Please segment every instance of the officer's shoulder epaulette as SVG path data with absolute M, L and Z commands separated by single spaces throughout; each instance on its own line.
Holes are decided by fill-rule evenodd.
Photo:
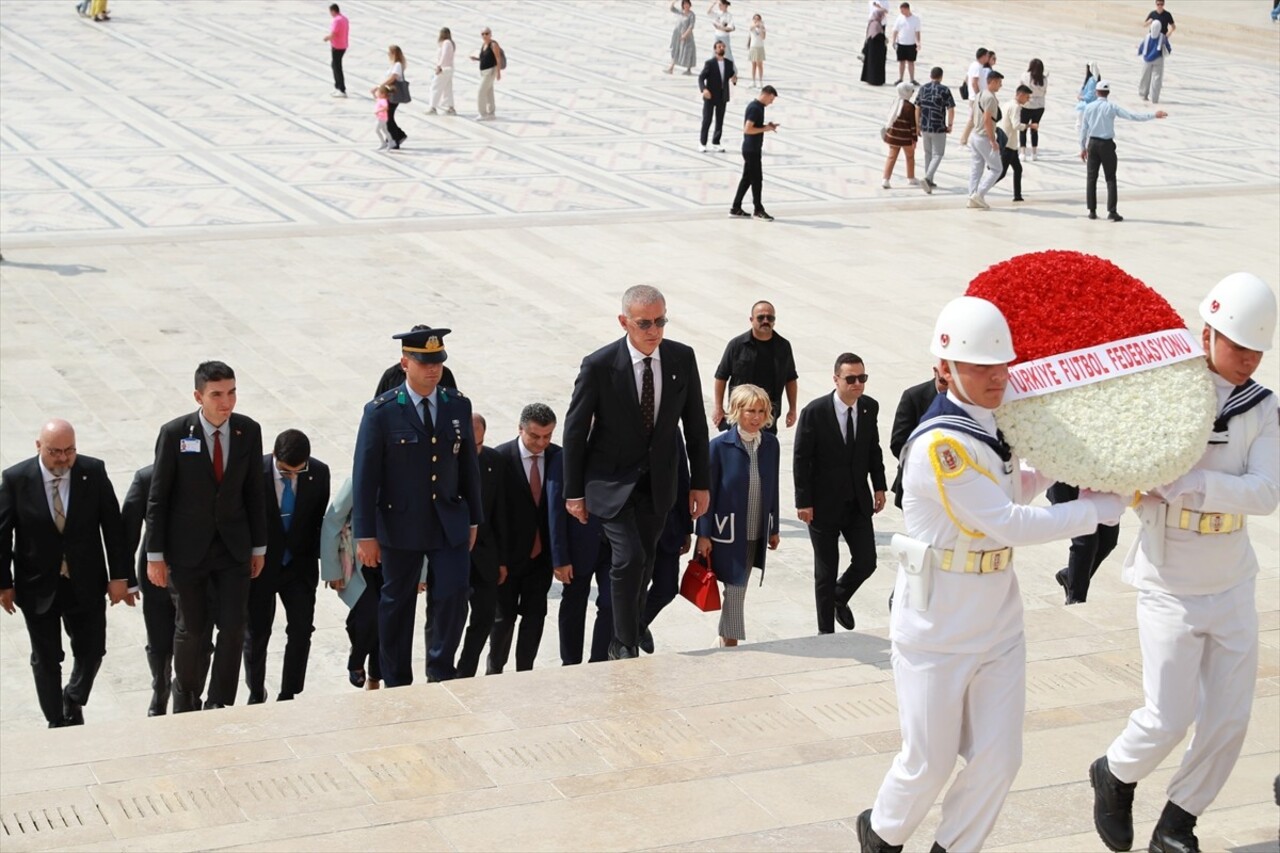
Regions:
M 451 397 L 455 397 L 461 399 L 467 399 L 464 393 L 457 389 L 447 389 L 442 386 L 439 390 L 439 394 L 442 402 L 448 402 Z
M 394 388 L 387 391 L 373 399 L 372 402 L 374 409 L 380 407 L 386 403 L 396 398 L 397 394 Z

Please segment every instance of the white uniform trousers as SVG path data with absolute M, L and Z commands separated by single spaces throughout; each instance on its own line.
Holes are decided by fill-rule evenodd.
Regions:
M 1021 634 L 986 652 L 977 654 L 948 654 L 893 647 L 892 660 L 903 744 L 878 793 L 870 821 L 875 832 L 890 845 L 904 844 L 926 815 L 951 774 L 959 754 L 967 761 L 943 799 L 941 820 L 935 840 L 947 850 L 978 851 L 992 829 L 1021 764 L 1025 689 L 1025 637 Z
M 1247 732 L 1257 675 L 1258 625 L 1255 603 L 1255 582 L 1253 578 L 1218 594 L 1181 596 L 1158 591 L 1138 591 L 1137 616 L 1142 659 L 1145 706 L 1132 713 L 1125 729 L 1106 751 L 1111 771 L 1122 782 L 1136 782 L 1149 775 L 1182 740 L 1193 721 L 1197 727 L 1179 768 L 1169 783 L 1168 798 L 1190 814 L 1199 816 L 1208 808 L 1226 782 L 1238 758 Z

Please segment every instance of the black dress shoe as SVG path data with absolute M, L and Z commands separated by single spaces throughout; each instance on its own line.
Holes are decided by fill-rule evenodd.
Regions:
M 1103 842 L 1111 851 L 1128 851 L 1132 849 L 1133 837 L 1132 805 L 1136 783 L 1123 783 L 1111 773 L 1107 760 L 1105 756 L 1099 758 L 1090 766 L 1089 775 L 1094 792 L 1094 820 L 1096 831 Z
M 295 698 L 295 694 L 282 692 L 278 696 L 276 701 L 291 701 Z
M 254 705 L 265 703 L 266 699 L 265 693 L 261 693 L 251 692 L 247 699 L 247 705 Z
M 1125 221 L 1123 217 L 1117 213 L 1113 212 L 1114 213 L 1109 213 L 1107 218 L 1111 221 L 1116 222 L 1120 222 Z
M 1199 853 L 1200 847 L 1193 830 L 1198 819 L 1169 800 L 1153 832 L 1149 847 L 1150 853 Z
M 639 652 L 637 648 L 623 645 L 613 639 L 610 643 L 607 656 L 609 660 L 621 660 L 639 658 Z
M 767 221 L 774 221 L 774 217 L 773 217 L 763 209 L 758 209 L 752 214 L 752 218 Z
M 930 850 L 930 853 L 947 853 L 947 850 L 943 847 L 942 847 L 936 840 Z
M 63 724 L 67 726 L 84 725 L 85 722 L 82 710 L 82 706 L 69 698 L 64 691 L 62 699 L 63 711 Z
M 835 606 L 835 619 L 841 626 L 847 630 L 854 630 L 855 626 L 855 619 L 849 604 L 837 602 Z
M 647 654 L 653 654 L 655 651 L 655 646 L 652 634 L 649 628 L 645 626 L 639 639 L 639 648 Z
M 740 218 L 750 218 L 750 215 L 744 210 L 740 208 L 732 208 L 729 214 L 731 217 Z
M 1088 213 L 1088 219 L 1092 220 L 1096 220 L 1098 218 L 1096 212 L 1091 209 Z
M 208 710 L 221 709 L 227 707 L 222 703 L 217 702 L 210 700 L 206 700 L 203 705 L 203 710 Z
M 363 688 L 366 681 L 366 671 L 362 670 L 349 670 L 349 681 L 355 688 Z
M 856 823 L 856 831 L 860 846 L 861 853 L 901 853 L 903 845 L 890 845 L 886 842 L 871 828 L 871 809 L 867 809 L 858 816 Z

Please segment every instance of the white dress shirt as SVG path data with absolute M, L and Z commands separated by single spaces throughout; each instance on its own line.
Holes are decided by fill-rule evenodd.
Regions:
M 653 375 L 654 391 L 654 416 L 656 424 L 657 414 L 660 409 L 663 383 L 661 366 L 660 345 L 653 352 L 651 358 L 651 367 Z M 636 349 L 628 336 L 626 343 L 632 359 L 637 392 L 637 401 L 642 397 L 643 387 L 644 362 L 645 354 Z
M 857 409 L 856 402 L 852 407 L 843 402 L 837 391 L 832 393 L 832 398 L 837 420 L 842 437 L 847 441 L 856 440 L 856 431 Z M 847 412 L 852 409 L 854 435 L 851 438 L 846 435 Z

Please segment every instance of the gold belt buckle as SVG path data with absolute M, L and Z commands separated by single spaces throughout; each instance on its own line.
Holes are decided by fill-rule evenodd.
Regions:
M 1239 518 L 1236 514 L 1214 513 L 1202 513 L 1198 525 L 1198 532 L 1202 534 L 1208 534 L 1231 533 L 1241 528 L 1243 524 L 1239 522 Z
M 1002 549 L 989 552 L 983 556 L 983 572 L 995 572 L 999 571 L 1006 565 L 1007 549 Z

